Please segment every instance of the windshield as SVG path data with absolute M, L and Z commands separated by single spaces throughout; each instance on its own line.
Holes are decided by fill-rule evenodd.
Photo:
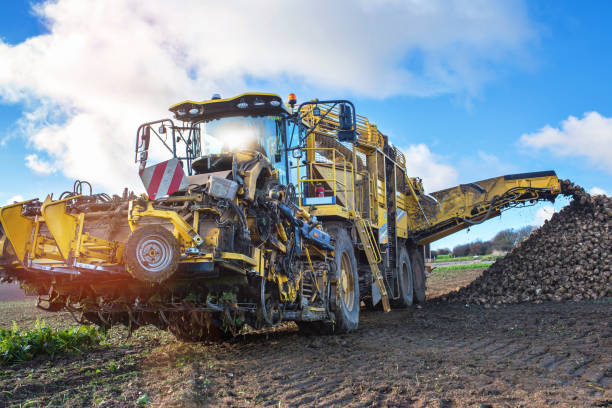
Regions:
M 244 150 L 253 150 L 264 154 L 280 172 L 281 181 L 286 180 L 285 136 L 285 127 L 284 120 L 279 116 L 266 116 L 264 117 L 227 117 L 201 124 L 202 153 L 205 155 Z

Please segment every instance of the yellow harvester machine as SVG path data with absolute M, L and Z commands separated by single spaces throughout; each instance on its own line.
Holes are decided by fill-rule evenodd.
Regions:
M 372 307 L 380 303 L 383 309 L 404 308 L 425 300 L 424 248 L 431 242 L 495 216 L 508 207 L 540 200 L 554 200 L 562 188 L 553 171 L 501 176 L 426 194 L 420 179 L 407 175 L 404 155 L 367 118 L 356 115 L 353 103 L 344 100 L 297 102 L 291 94 L 287 105 L 275 94 L 249 93 L 232 98 L 180 103 L 169 108 L 175 117 L 147 123 L 138 128 L 135 155 L 146 196 L 93 194 L 87 182 L 76 182 L 73 191 L 63 193 L 58 199 L 30 200 L 0 208 L 2 228 L 0 267 L 3 280 L 17 280 L 28 294 L 39 295 L 38 306 L 53 311 L 68 309 L 77 319 L 108 327 L 119 322 L 132 328 L 148 324 L 171 330 L 178 338 L 193 340 L 219 338 L 240 332 L 246 325 L 257 328 L 294 320 L 305 333 L 346 332 L 357 329 L 361 302 Z M 165 160 L 149 165 L 149 155 L 158 159 L 165 150 Z

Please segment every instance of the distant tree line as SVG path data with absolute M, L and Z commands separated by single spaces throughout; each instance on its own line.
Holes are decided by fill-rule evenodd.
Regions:
M 491 240 L 487 241 L 477 240 L 469 243 L 456 246 L 451 251 L 448 247 L 431 251 L 431 256 L 434 257 L 438 255 L 451 255 L 455 257 L 462 256 L 470 256 L 490 254 L 496 252 L 500 252 L 504 253 L 509 251 L 520 242 L 527 238 L 536 227 L 532 226 L 528 226 L 518 229 L 508 229 L 498 232 Z

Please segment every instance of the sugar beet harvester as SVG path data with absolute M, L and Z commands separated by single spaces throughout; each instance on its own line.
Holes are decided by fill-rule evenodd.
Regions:
M 172 331 L 178 338 L 190 340 L 217 339 L 238 333 L 246 325 L 257 328 L 294 320 L 305 333 L 348 332 L 357 329 L 361 302 L 371 307 L 381 302 L 383 309 L 404 308 L 425 300 L 424 250 L 428 243 L 498 215 L 502 210 L 523 203 L 554 199 L 561 192 L 559 181 L 553 171 L 503 176 L 467 184 L 425 195 L 420 179 L 407 176 L 405 158 L 367 118 L 355 114 L 354 104 L 346 100 L 314 101 L 297 104 L 292 94 L 286 106 L 277 94 L 249 93 L 232 98 L 180 103 L 169 108 L 176 120 L 164 119 L 140 125 L 137 134 L 135 157 L 148 194 L 138 197 L 125 192 L 123 197 L 92 193 L 87 183 L 76 182 L 74 191 L 65 193 L 57 200 L 47 197 L 1 207 L 0 218 L 4 232 L 0 264 L 3 280 L 17 280 L 28 294 L 39 295 L 39 306 L 51 311 L 68 309 L 77 319 L 108 327 L 119 322 L 132 328 L 149 324 Z M 148 156 L 166 149 L 168 160 L 148 167 Z

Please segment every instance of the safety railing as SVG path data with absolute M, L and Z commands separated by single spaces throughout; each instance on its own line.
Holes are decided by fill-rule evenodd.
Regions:
M 315 132 L 333 137 L 335 136 L 339 126 L 339 122 L 338 107 L 322 103 L 317 105 L 308 105 L 303 107 L 303 119 L 311 126 L 317 125 Z M 370 123 L 366 117 L 359 115 L 355 115 L 356 125 L 356 133 L 360 143 L 377 147 L 382 149 L 384 145 L 384 139 L 382 133 L 379 132 L 376 125 Z M 404 154 L 394 146 L 391 147 L 395 161 L 401 166 L 405 168 L 406 162 Z M 314 111 L 316 106 L 319 110 L 319 114 L 315 115 Z M 322 113 L 326 116 L 322 117 Z
M 325 118 L 320 120 L 320 116 L 314 114 L 315 105 L 309 105 L 302 108 L 305 110 L 304 119 L 311 126 L 318 123 L 316 132 L 335 137 L 339 124 L 338 107 L 332 108 L 332 105 L 324 104 L 318 104 L 317 107 L 324 112 L 330 111 Z M 364 143 L 382 148 L 384 144 L 383 137 L 374 124 L 370 123 L 366 117 L 360 115 L 356 115 L 356 131 L 359 142 Z
M 331 192 L 324 188 L 323 194 L 331 193 L 336 201 L 322 204 L 333 204 L 337 203 L 339 197 L 344 200 L 345 207 L 349 209 L 354 209 L 354 170 L 353 163 L 347 160 L 345 156 L 335 148 L 323 147 L 302 148 L 309 160 L 304 163 L 291 166 L 291 170 L 296 170 L 297 174 L 297 190 L 298 202 L 300 206 L 309 204 L 304 202 L 304 198 L 315 198 L 314 192 L 317 185 L 322 184 L 328 184 L 331 188 Z M 326 168 L 329 167 L 331 172 L 331 177 L 312 177 L 316 169 Z M 325 160 L 317 160 L 317 156 L 321 157 Z M 307 191 L 309 196 L 304 196 Z M 325 156 L 331 156 L 331 159 Z M 309 186 L 305 189 L 303 186 Z M 306 172 L 305 176 L 302 172 Z

